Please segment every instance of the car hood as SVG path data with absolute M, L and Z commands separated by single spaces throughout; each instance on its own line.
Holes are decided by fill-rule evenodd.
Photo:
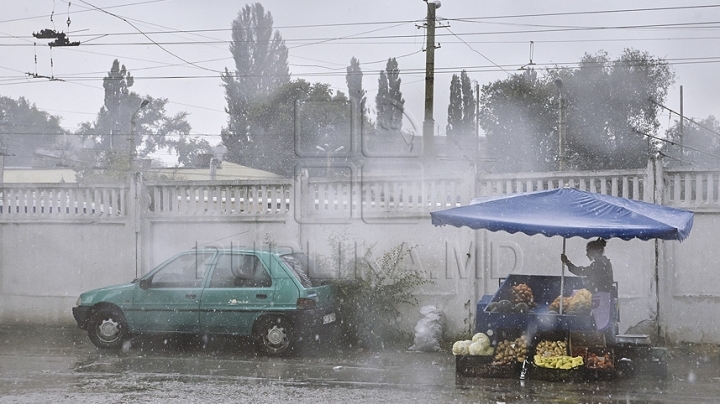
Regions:
M 81 305 L 92 305 L 100 301 L 121 304 L 126 302 L 131 298 L 133 290 L 138 287 L 138 283 L 128 283 L 109 286 L 91 290 L 85 292 L 80 295 Z

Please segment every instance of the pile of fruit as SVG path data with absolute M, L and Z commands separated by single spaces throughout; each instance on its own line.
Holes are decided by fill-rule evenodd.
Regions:
M 538 305 L 534 300 L 533 290 L 526 284 L 523 283 L 512 286 L 510 289 L 510 294 L 505 293 L 505 299 L 489 303 L 484 310 L 490 313 L 518 313 L 522 314 L 530 312 L 530 310 Z
M 539 367 L 545 368 L 569 370 L 583 365 L 583 358 L 580 356 L 573 357 L 565 355 L 559 356 L 555 356 L 543 357 L 539 355 L 534 355 L 534 364 Z
M 555 341 L 543 340 L 537 344 L 535 350 L 536 356 L 545 357 L 563 356 L 567 354 L 567 342 L 563 341 Z
M 511 364 L 515 362 L 524 362 L 527 357 L 527 348 L 528 344 L 526 338 L 524 337 L 519 337 L 514 340 L 504 340 L 498 343 L 495 352 L 494 365 L 504 365 Z
M 567 313 L 589 314 L 592 307 L 592 294 L 586 289 L 577 290 L 571 297 L 563 297 L 563 311 Z M 549 306 L 549 311 L 559 312 L 560 300 L 560 295 Z
M 457 341 L 453 344 L 452 351 L 455 356 L 464 356 L 468 355 L 475 356 L 490 356 L 494 354 L 494 349 L 491 345 L 489 337 L 483 333 L 477 333 L 472 338 L 472 340 L 465 340 Z
M 587 355 L 587 367 L 590 369 L 604 369 L 608 370 L 613 369 L 614 365 L 611 357 L 609 353 L 605 353 L 599 356 L 595 353 L 591 353 Z
M 526 284 L 522 283 L 511 287 L 512 303 L 515 304 L 524 303 L 531 308 L 536 306 L 537 304 L 535 303 L 533 293 L 530 287 Z

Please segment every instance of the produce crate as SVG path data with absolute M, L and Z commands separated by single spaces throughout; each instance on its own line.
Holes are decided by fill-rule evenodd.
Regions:
M 531 346 L 529 350 L 529 359 L 532 359 L 537 353 L 537 347 L 539 343 L 545 340 L 554 342 L 555 341 L 564 341 L 566 344 L 566 350 L 565 355 L 569 354 L 569 350 L 568 331 L 553 331 L 551 332 L 539 332 L 534 335 L 531 342 L 530 341 Z
M 609 380 L 614 378 L 616 374 L 615 369 L 615 357 L 612 349 L 604 348 L 596 348 L 590 347 L 586 349 L 586 355 L 584 358 L 584 373 L 587 380 Z M 597 357 L 606 358 L 603 362 L 606 366 L 591 366 L 590 359 L 595 354 Z
M 516 363 L 509 365 L 493 365 L 493 356 L 464 356 L 458 355 L 456 358 L 456 374 L 461 376 L 491 378 L 519 378 L 522 367 L 522 363 Z
M 570 340 L 569 344 L 571 356 L 586 356 L 588 348 L 607 348 L 605 334 L 598 332 L 576 331 L 570 331 Z
M 580 382 L 584 380 L 584 376 L 582 367 L 578 367 L 571 369 L 559 369 L 545 368 L 532 364 L 530 368 L 529 379 L 548 381 L 576 382 Z
M 616 371 L 623 377 L 639 377 L 648 376 L 652 378 L 663 379 L 667 378 L 668 374 L 667 361 L 667 348 L 659 347 L 633 346 L 618 346 L 614 348 L 616 363 Z

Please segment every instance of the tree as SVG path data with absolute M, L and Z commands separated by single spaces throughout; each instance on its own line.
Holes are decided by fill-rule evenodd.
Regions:
M 399 76 L 400 71 L 397 62 L 395 58 L 389 58 L 385 70 L 381 70 L 378 82 L 378 93 L 376 97 L 377 121 L 377 132 L 388 134 L 401 132 L 402 126 L 402 122 L 404 114 L 404 99 L 400 90 L 401 80 Z
M 232 73 L 226 68 L 221 77 L 225 91 L 227 105 L 228 125 L 221 130 L 222 143 L 228 148 L 224 159 L 240 163 L 246 147 L 252 141 L 249 114 L 250 105 L 258 98 L 270 96 L 274 91 L 289 82 L 290 77 L 287 59 L 288 51 L 283 39 L 278 31 L 273 31 L 273 19 L 270 12 L 266 12 L 259 2 L 242 8 L 232 24 L 232 42 L 229 47 L 236 67 Z
M 361 114 L 364 108 L 366 100 L 366 90 L 363 89 L 362 84 L 363 73 L 360 64 L 359 60 L 352 56 L 350 64 L 347 68 L 346 81 L 348 89 L 348 96 L 350 100 L 359 106 Z
M 514 74 L 504 80 L 499 80 L 482 86 L 480 100 L 481 109 L 480 123 L 486 133 L 490 155 L 495 157 L 492 169 L 496 171 L 549 171 L 555 169 L 556 165 L 557 136 L 556 131 L 557 112 L 553 105 L 553 90 L 547 82 L 528 82 L 522 75 Z
M 460 79 L 462 95 L 462 110 L 463 114 L 462 121 L 462 134 L 471 135 L 475 133 L 475 114 L 476 104 L 475 95 L 472 88 L 472 83 L 464 69 L 461 73 Z
M 480 103 L 482 108 L 480 121 L 487 134 L 490 151 L 498 160 L 495 169 L 529 171 L 558 169 L 558 98 L 561 90 L 566 110 L 565 143 L 566 167 L 578 169 L 622 169 L 643 167 L 656 148 L 643 133 L 656 136 L 659 127 L 657 103 L 662 103 L 667 94 L 667 90 L 674 80 L 674 75 L 665 61 L 636 50 L 626 49 L 618 59 L 612 61 L 604 51 L 584 56 L 577 69 L 554 69 L 535 80 L 529 80 L 523 75 L 512 75 L 508 78 L 482 87 Z M 559 77 L 563 83 L 560 91 L 554 83 Z
M 457 74 L 453 74 L 451 79 L 450 88 L 450 99 L 448 107 L 448 114 L 446 131 L 448 135 L 454 135 L 458 133 L 462 124 L 463 104 L 460 80 Z
M 126 167 L 131 154 L 129 138 L 130 134 L 134 134 L 133 144 L 137 146 L 133 154 L 140 158 L 162 149 L 179 152 L 178 162 L 188 166 L 194 155 L 211 151 L 208 141 L 189 138 L 191 127 L 187 121 L 187 112 L 181 112 L 169 117 L 165 108 L 169 100 L 162 98 L 155 98 L 147 95 L 141 96 L 129 90 L 134 81 L 128 70 L 116 59 L 103 82 L 105 91 L 104 105 L 101 107 L 95 122 L 83 122 L 76 134 L 92 142 L 91 149 L 99 152 L 88 162 L 93 166 L 119 165 L 124 155 Z M 195 145 L 193 149 L 187 147 L 188 144 Z M 144 99 L 148 103 L 141 108 Z
M 386 134 L 392 130 L 391 121 L 391 113 L 387 112 L 393 108 L 389 102 L 389 91 L 387 75 L 384 70 L 381 70 L 379 74 L 378 83 L 378 91 L 376 95 L 376 122 L 377 132 Z
M 268 97 L 256 100 L 248 106 L 248 125 L 250 129 L 249 140 L 239 163 L 252 167 L 269 171 L 286 176 L 293 176 L 295 166 L 301 157 L 326 157 L 328 150 L 320 151 L 315 147 L 327 145 L 333 150 L 343 146 L 344 151 L 350 149 L 350 117 L 349 100 L 341 91 L 334 95 L 329 84 L 319 83 L 312 84 L 304 80 L 294 80 L 279 88 Z
M 638 168 L 646 166 L 648 158 L 655 152 L 655 146 L 642 133 L 656 135 L 660 126 L 658 118 L 660 107 L 655 103 L 662 103 L 667 95 L 668 88 L 674 81 L 674 74 L 666 62 L 639 50 L 626 49 L 617 60 L 611 61 L 605 52 L 599 52 L 595 55 L 585 55 L 578 69 L 563 77 L 567 100 L 567 150 L 571 165 L 583 169 Z
M 675 165 L 688 165 L 703 168 L 716 168 L 720 167 L 720 122 L 712 114 L 708 118 L 701 120 L 686 120 L 681 131 L 679 122 L 675 121 L 672 127 L 668 128 L 666 132 L 666 138 L 673 144 L 663 144 L 662 149 L 663 153 L 669 156 Z
M 404 103 L 405 101 L 402 95 L 400 88 L 402 80 L 399 76 L 400 72 L 396 58 L 392 58 L 388 60 L 386 68 L 388 83 L 388 96 L 394 108 L 392 110 L 391 127 L 399 131 L 402 129 L 402 123 L 404 112 Z
M 28 166 L 33 165 L 33 157 L 35 152 L 41 148 L 55 149 L 57 144 L 61 143 L 67 132 L 60 125 L 60 118 L 42 111 L 22 97 L 16 100 L 8 97 L 0 97 L 0 154 L 7 154 L 4 159 L 5 166 Z
M 451 79 L 450 92 L 450 102 L 448 108 L 448 116 L 447 135 L 471 135 L 475 133 L 475 107 L 476 103 L 471 81 L 464 69 L 459 77 L 454 73 Z

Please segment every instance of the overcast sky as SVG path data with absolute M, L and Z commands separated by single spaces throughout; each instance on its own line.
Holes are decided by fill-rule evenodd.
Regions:
M 169 112 L 187 111 L 194 133 L 217 145 L 220 129 L 226 122 L 224 93 L 219 76 L 223 68 L 235 69 L 228 49 L 231 23 L 246 2 L 218 0 L 72 0 L 4 1 L 0 18 L 0 95 L 16 98 L 23 96 L 51 114 L 62 116 L 63 127 L 74 131 L 81 122 L 93 120 L 103 103 L 102 80 L 116 58 L 129 69 L 136 82 L 131 89 L 139 94 L 170 99 Z M 557 65 L 574 67 L 584 54 L 605 50 L 614 59 L 626 48 L 632 47 L 668 60 L 678 77 L 665 105 L 679 111 L 679 85 L 684 87 L 684 114 L 702 119 L 711 114 L 720 115 L 719 79 L 720 3 L 697 0 L 685 1 L 503 1 L 445 0 L 437 13 L 443 28 L 437 28 L 435 116 L 439 133 L 444 134 L 451 75 L 466 69 L 471 79 L 483 84 L 506 77 L 532 60 L 537 70 Z M 292 77 L 329 83 L 334 89 L 346 92 L 345 69 L 353 55 L 361 60 L 369 106 L 374 108 L 378 74 L 390 56 L 398 59 L 407 116 L 421 127 L 423 116 L 425 45 L 424 29 L 419 28 L 426 15 L 426 4 L 421 0 L 377 0 L 355 1 L 323 0 L 266 0 L 261 2 L 273 15 L 275 26 L 287 43 Z M 69 40 L 82 42 L 79 47 L 49 48 L 47 40 L 36 40 L 31 34 L 47 27 L 70 33 Z M 56 78 L 60 81 L 29 77 L 26 73 Z M 661 119 L 666 126 L 670 117 L 665 112 Z

